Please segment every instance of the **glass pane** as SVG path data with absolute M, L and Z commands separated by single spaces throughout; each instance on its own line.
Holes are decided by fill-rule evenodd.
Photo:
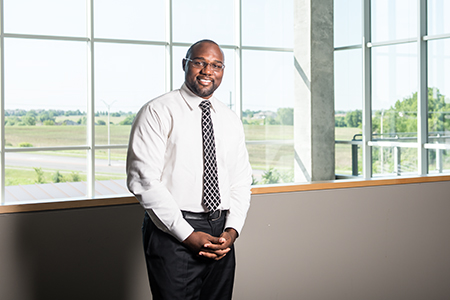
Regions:
M 408 142 L 415 142 L 417 135 L 417 64 L 416 43 L 374 48 L 372 52 L 372 78 L 373 82 L 372 87 L 372 107 L 373 111 L 372 120 L 372 130 L 374 139 L 384 139 Z
M 15 204 L 29 202 L 59 200 L 71 198 L 75 198 L 79 199 L 86 196 L 86 151 L 81 150 L 79 151 L 52 151 L 25 153 L 6 153 L 5 158 L 5 184 L 6 186 L 5 199 L 6 204 Z
M 399 39 L 414 38 L 417 36 L 417 0 L 373 0 L 371 8 L 372 16 L 372 41 L 377 42 L 395 40 Z
M 72 0 L 67 0 L 63 1 L 57 0 L 42 0 L 38 1 L 32 0 L 4 0 L 4 24 L 6 33 L 38 34 L 45 35 L 77 36 L 80 37 L 86 36 L 86 1 Z
M 446 34 L 450 33 L 450 20 L 448 17 L 450 14 L 450 2 L 447 0 L 427 0 L 428 6 L 428 35 L 442 34 Z
M 195 0 L 188 1 L 180 0 L 172 0 L 173 20 L 173 38 L 174 42 L 178 42 L 193 43 L 199 40 L 205 39 L 209 39 L 213 40 L 219 44 L 226 44 L 231 45 L 236 43 L 234 34 L 235 30 L 234 23 L 234 1 L 224 0 L 209 1 Z
M 130 194 L 126 186 L 126 172 L 125 168 L 126 164 L 126 158 L 127 148 L 122 149 L 104 149 L 96 151 L 95 182 L 95 188 L 97 196 Z
M 293 48 L 293 30 L 294 26 L 293 19 L 293 0 L 283 0 L 279 1 L 267 0 L 244 0 L 242 3 L 242 45 L 249 46 L 284 47 L 289 48 Z
M 428 114 L 428 125 L 430 141 L 432 143 L 450 143 L 445 137 L 450 135 L 450 87 L 448 83 L 450 82 L 450 58 L 448 54 L 450 51 L 450 40 L 446 39 L 447 40 L 434 40 L 428 42 Z
M 334 52 L 335 70 L 335 117 L 336 129 L 343 140 L 351 140 L 356 133 L 361 133 L 362 123 L 362 65 L 361 50 L 357 49 L 356 50 L 336 51 Z M 343 136 L 344 133 L 348 133 L 348 136 Z M 342 130 L 346 128 L 349 130 Z
M 108 144 L 109 135 L 109 144 L 127 144 L 130 127 L 136 113 L 145 103 L 165 92 L 165 70 L 164 47 L 159 46 L 114 44 L 97 43 L 95 49 L 95 64 L 96 102 L 95 106 L 96 116 L 96 144 Z M 108 122 L 110 125 L 108 135 Z
M 253 185 L 261 185 L 283 183 L 290 183 L 294 182 L 294 149 L 293 144 L 283 144 L 282 142 L 279 144 L 259 144 L 252 141 L 247 141 L 247 148 L 249 152 L 249 159 L 253 169 Z M 247 136 L 252 134 L 259 129 L 252 125 L 244 125 Z M 286 128 L 270 128 L 281 133 L 286 134 Z
M 236 110 L 235 104 L 236 100 L 235 90 L 235 61 L 234 50 L 227 49 L 223 49 L 225 57 L 225 66 L 223 79 L 221 84 L 214 94 L 218 99 L 228 105 L 232 110 Z M 184 73 L 182 69 L 182 60 L 186 55 L 188 47 L 174 47 L 173 50 L 173 88 L 175 89 L 180 88 L 184 81 Z
M 243 111 L 243 121 L 246 134 L 246 138 L 249 143 L 248 147 L 255 178 L 260 182 L 263 175 L 267 172 L 266 177 L 284 173 L 293 174 L 293 109 L 294 105 L 293 84 L 293 53 L 257 51 L 243 51 L 243 97 L 242 101 Z M 264 183 L 274 183 L 272 179 L 266 179 Z M 278 64 L 272 64 L 275 60 Z
M 352 176 L 357 176 L 361 174 L 362 170 L 362 148 L 358 145 L 336 144 L 335 149 L 335 172 L 337 175 Z M 337 140 L 340 133 L 336 127 L 336 138 Z M 360 142 L 361 137 L 357 138 Z
M 87 69 L 86 46 L 83 42 L 49 41 L 37 40 L 5 39 L 5 130 L 7 147 L 34 146 L 54 146 L 86 144 L 86 131 L 83 120 L 85 117 L 87 101 Z
M 428 152 L 429 173 L 432 174 L 446 173 L 450 173 L 450 150 L 446 150 L 440 149 L 437 150 L 433 149 L 429 149 Z M 450 143 L 450 141 L 448 137 L 446 140 L 447 143 Z
M 418 167 L 417 158 L 417 149 L 413 148 L 387 147 L 372 147 L 372 159 L 373 175 L 374 177 L 385 176 L 408 176 L 417 175 L 417 165 Z
M 165 7 L 164 0 L 154 0 L 150 1 L 140 0 L 118 0 L 114 1 L 102 0 L 96 0 L 94 3 L 95 37 L 100 38 L 132 39 L 139 40 L 164 40 L 165 20 Z
M 187 54 L 188 47 L 173 47 L 173 89 L 177 89 L 181 87 L 184 82 L 184 72 L 182 68 L 182 59 L 186 57 L 186 52 Z M 226 76 L 224 76 L 222 81 L 226 80 Z M 227 69 L 228 67 L 228 62 L 226 67 Z M 225 59 L 228 59 L 227 55 Z
M 361 8 L 362 1 L 358 0 L 334 0 L 334 46 L 337 47 L 361 44 L 362 34 L 361 35 L 362 25 L 362 6 Z

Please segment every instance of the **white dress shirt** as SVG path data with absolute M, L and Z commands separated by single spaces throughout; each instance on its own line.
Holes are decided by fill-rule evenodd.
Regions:
M 183 84 L 182 88 L 165 94 L 146 103 L 137 114 L 131 130 L 127 160 L 127 186 L 147 211 L 157 227 L 183 242 L 194 230 L 182 216 L 181 210 L 193 212 L 206 212 L 206 208 L 202 205 L 203 189 L 203 149 L 200 101 L 205 100 L 195 95 Z M 221 205 L 219 209 L 229 209 L 225 228 L 234 228 L 239 234 L 242 229 L 250 203 L 251 167 L 249 163 L 242 123 L 236 114 L 213 96 L 209 99 L 211 103 L 211 115 L 214 129 Z

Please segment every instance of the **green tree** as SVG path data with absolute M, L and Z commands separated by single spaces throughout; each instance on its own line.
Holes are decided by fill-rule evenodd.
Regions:
M 52 120 L 45 120 L 43 123 L 43 125 L 50 126 L 55 125 L 55 122 Z
M 135 117 L 136 117 L 136 114 L 131 114 L 129 115 L 125 118 L 125 119 L 120 122 L 119 121 L 119 125 L 132 125 L 133 122 Z
M 35 171 L 37 178 L 35 181 L 35 183 L 41 184 L 45 183 L 44 172 L 43 172 L 41 167 L 37 168 L 38 167 L 33 167 L 33 168 Z
M 81 125 L 85 125 L 87 124 L 87 120 L 86 116 L 84 116 L 78 120 L 77 123 Z
M 269 116 L 264 119 L 264 124 L 267 125 L 276 125 L 280 124 L 277 119 L 276 119 L 272 117 Z
M 56 171 L 53 176 L 53 182 L 55 183 L 64 182 L 66 181 L 63 175 L 58 171 Z
M 23 124 L 28 126 L 32 126 L 36 125 L 36 118 L 34 116 L 30 115 L 25 115 L 27 116 L 23 116 L 22 119 Z
M 253 112 L 248 109 L 244 111 L 243 110 L 242 115 L 243 117 L 252 118 L 254 114 L 254 112 Z
M 372 122 L 374 132 L 379 133 L 381 132 L 381 118 L 383 121 L 383 133 L 390 133 L 394 134 L 403 133 L 417 133 L 417 114 L 418 110 L 417 103 L 417 92 L 412 94 L 412 95 L 401 100 L 397 100 L 395 104 L 383 112 L 381 111 L 376 111 Z M 428 88 L 428 123 L 430 132 L 440 132 L 450 129 L 450 119 L 446 116 L 450 116 L 450 103 L 445 102 L 445 96 L 441 94 L 437 88 Z
M 279 108 L 277 111 L 277 118 L 280 124 L 285 125 L 293 125 L 294 116 L 294 112 L 293 108 Z
M 80 178 L 79 172 L 72 172 L 71 174 L 72 182 L 77 182 L 81 181 L 81 176 Z
M 269 168 L 269 170 L 267 170 L 263 173 L 262 178 L 263 185 L 264 184 L 272 184 L 279 183 L 280 179 L 280 175 L 278 171 L 277 170 L 273 168 Z
M 335 116 L 335 127 L 346 127 L 347 125 L 345 121 L 345 117 L 343 116 Z
M 9 126 L 13 126 L 19 123 L 20 122 L 21 122 L 20 118 L 16 116 L 10 116 L 8 117 L 7 117 L 5 121 L 5 125 Z
M 361 128 L 362 124 L 362 111 L 360 110 L 353 110 L 355 111 L 348 112 L 345 116 L 345 122 L 348 128 L 349 127 L 355 127 Z
M 51 121 L 55 122 L 55 118 L 53 114 L 53 112 L 46 111 L 42 111 L 38 116 L 38 120 L 43 123 L 47 120 L 51 120 Z
M 34 146 L 30 143 L 26 142 L 22 142 L 17 146 L 22 147 L 32 147 Z
M 259 183 L 253 175 L 252 176 L 252 181 L 251 185 L 255 185 L 259 184 Z
M 428 108 L 429 114 L 428 119 L 429 131 L 438 133 L 450 130 L 450 103 L 446 102 L 445 96 L 440 93 L 439 89 L 435 88 L 428 88 Z

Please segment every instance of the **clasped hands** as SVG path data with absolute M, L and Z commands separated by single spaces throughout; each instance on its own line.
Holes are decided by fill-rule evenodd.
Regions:
M 192 232 L 191 235 L 182 242 L 185 246 L 199 256 L 202 257 L 215 260 L 219 260 L 226 256 L 226 255 L 231 249 L 232 244 L 234 243 L 238 235 L 235 229 L 231 228 L 227 228 L 219 237 L 215 237 L 209 234 L 203 232 L 197 231 Z

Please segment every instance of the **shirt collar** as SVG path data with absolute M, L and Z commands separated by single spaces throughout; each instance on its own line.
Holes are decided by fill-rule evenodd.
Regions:
M 185 102 L 192 111 L 196 106 L 198 108 L 200 104 L 203 100 L 209 100 L 211 103 L 211 107 L 214 112 L 216 112 L 215 109 L 215 104 L 217 100 L 213 95 L 211 98 L 207 99 L 202 98 L 196 95 L 187 87 L 185 83 L 184 82 L 180 89 L 180 91 L 181 95 Z

